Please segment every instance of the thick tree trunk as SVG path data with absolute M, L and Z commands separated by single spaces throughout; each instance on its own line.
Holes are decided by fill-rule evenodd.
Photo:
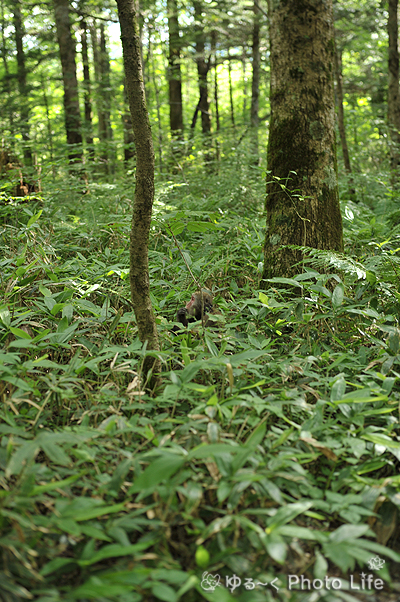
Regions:
M 341 54 L 335 45 L 335 64 L 336 84 L 336 88 L 338 111 L 338 126 L 342 149 L 344 164 L 347 173 L 351 173 L 351 167 L 346 135 L 344 118 L 343 97 L 343 88 L 342 67 Z
M 343 251 L 342 224 L 338 195 L 335 136 L 335 118 L 333 84 L 334 42 L 332 0 L 288 0 L 270 4 L 271 74 L 271 116 L 268 149 L 267 216 L 265 246 L 264 279 L 276 276 L 290 276 L 299 271 L 299 267 L 292 267 L 303 258 L 301 252 L 285 248 L 284 245 L 302 245 L 322 249 Z
M 54 0 L 55 19 L 62 69 L 64 89 L 64 103 L 65 125 L 70 162 L 82 161 L 82 143 L 78 88 L 76 71 L 75 48 L 75 42 L 72 34 L 69 15 L 69 0 Z
M 150 298 L 150 291 L 148 257 L 148 243 L 154 192 L 154 154 L 151 130 L 147 109 L 140 53 L 140 39 L 138 23 L 138 10 L 136 0 L 117 0 L 126 80 L 126 85 L 132 120 L 137 155 L 136 178 L 132 226 L 130 241 L 130 280 L 132 300 L 138 327 L 140 340 L 147 343 L 147 350 L 159 350 L 158 335 Z M 145 376 L 150 378 L 149 383 L 150 389 L 158 385 L 158 375 L 161 371 L 160 360 L 147 356 L 144 361 L 143 368 Z
M 84 130 L 85 134 L 86 147 L 88 151 L 89 157 L 93 158 L 94 154 L 94 148 L 92 118 L 91 87 L 88 52 L 87 35 L 87 27 L 86 22 L 82 19 L 81 26 L 81 43 L 82 53 L 83 75 L 84 97 L 84 106 L 85 126 Z
M 169 65 L 168 69 L 169 99 L 170 127 L 171 133 L 173 137 L 182 140 L 183 138 L 183 117 L 182 90 L 180 57 L 181 51 L 181 45 L 179 33 L 178 10 L 177 0 L 167 0 L 169 39 Z
M 260 18 L 259 13 L 260 13 L 257 2 L 254 2 L 253 8 L 254 16 L 252 36 L 252 86 L 251 109 L 251 125 L 253 129 L 252 136 L 254 151 L 258 162 L 258 157 L 259 151 L 258 147 L 259 107 L 259 93 L 260 71 Z
M 389 42 L 389 51 L 388 64 L 389 70 L 388 93 L 388 118 L 391 142 L 390 147 L 390 158 L 392 177 L 392 185 L 398 184 L 398 171 L 400 163 L 400 100 L 399 77 L 398 27 L 398 0 L 389 0 L 388 28 Z
M 207 77 L 210 63 L 205 60 L 205 38 L 202 15 L 202 0 L 194 0 L 193 2 L 195 18 L 196 50 L 196 59 L 199 87 L 199 98 L 198 109 L 201 113 L 202 129 L 203 134 L 209 135 L 211 131 L 211 119 L 208 92 L 208 86 Z
M 29 121 L 30 115 L 28 99 L 27 76 L 25 54 L 23 44 L 24 33 L 25 35 L 21 12 L 21 0 L 13 0 L 12 4 L 13 18 L 15 33 L 17 56 L 17 75 L 19 94 L 20 120 L 20 129 L 22 137 L 24 143 L 23 148 L 24 160 L 27 165 L 32 166 L 32 154 L 30 136 L 30 128 Z

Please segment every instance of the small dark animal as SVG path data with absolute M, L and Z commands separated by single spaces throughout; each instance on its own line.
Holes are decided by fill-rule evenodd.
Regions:
M 198 291 L 192 294 L 191 299 L 184 308 L 179 309 L 175 320 L 180 323 L 185 327 L 187 327 L 189 322 L 193 322 L 202 320 L 204 326 L 212 326 L 216 324 L 216 321 L 213 321 L 209 314 L 215 315 L 219 313 L 214 307 L 212 294 L 203 289 L 202 292 Z

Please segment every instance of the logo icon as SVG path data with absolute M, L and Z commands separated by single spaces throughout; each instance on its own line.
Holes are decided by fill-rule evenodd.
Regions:
M 205 591 L 209 591 L 213 592 L 220 584 L 220 576 L 219 574 L 213 575 L 205 571 L 202 576 L 201 586 Z
M 380 571 L 379 570 L 384 566 L 385 562 L 386 561 L 382 559 L 378 556 L 374 557 L 372 557 L 368 562 L 368 566 L 370 570 Z

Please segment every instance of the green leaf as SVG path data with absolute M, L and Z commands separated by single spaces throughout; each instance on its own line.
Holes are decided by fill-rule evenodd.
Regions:
M 40 211 L 32 216 L 29 220 L 27 224 L 27 228 L 28 228 L 34 224 L 40 217 L 42 214 L 43 210 L 40 210 Z
M 10 327 L 10 329 L 11 333 L 18 337 L 29 340 L 32 340 L 32 338 L 28 333 L 21 329 L 20 328 Z
M 179 455 L 166 452 L 164 452 L 162 456 L 152 462 L 134 481 L 133 485 L 128 492 L 133 493 L 149 488 L 154 489 L 160 483 L 167 480 L 183 466 L 185 462 L 185 458 Z
M 131 546 L 123 546 L 119 544 L 112 544 L 104 546 L 90 557 L 92 558 L 78 560 L 78 564 L 82 567 L 86 567 L 106 559 L 127 556 L 131 556 L 148 548 L 154 545 L 154 541 L 148 539 L 148 541 L 130 545 Z
M 178 598 L 176 593 L 171 587 L 163 583 L 159 583 L 152 586 L 152 592 L 155 597 L 165 602 L 177 602 Z
M 336 309 L 342 305 L 344 298 L 344 287 L 342 283 L 339 283 L 335 288 L 332 295 L 332 299 L 331 297 L 333 307 Z

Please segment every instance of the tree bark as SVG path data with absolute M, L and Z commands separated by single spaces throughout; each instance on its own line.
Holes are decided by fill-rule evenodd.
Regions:
M 343 250 L 342 222 L 338 194 L 335 136 L 335 117 L 333 87 L 334 42 L 332 0 L 287 0 L 283 2 L 270 3 L 271 77 L 271 116 L 268 149 L 267 222 L 264 252 L 265 256 L 263 278 L 267 279 L 276 276 L 291 276 L 300 270 L 293 265 L 302 260 L 302 253 L 285 247 L 285 245 L 303 245 L 320 249 Z
M 81 43 L 82 53 L 83 75 L 84 97 L 85 134 L 86 147 L 89 157 L 93 158 L 94 154 L 93 128 L 92 121 L 91 85 L 88 54 L 87 31 L 87 25 L 84 19 L 81 23 Z
M 23 39 L 25 34 L 21 12 L 21 0 L 13 0 L 12 4 L 13 18 L 15 33 L 17 56 L 17 75 L 19 95 L 20 119 L 20 129 L 22 137 L 24 143 L 23 147 L 24 161 L 28 166 L 32 166 L 32 154 L 30 136 L 30 127 L 29 123 L 30 115 L 28 96 L 27 78 L 26 61 L 23 43 Z
M 257 158 L 256 162 L 258 165 L 259 148 L 258 144 L 259 110 L 259 93 L 260 71 L 260 13 L 257 2 L 254 2 L 253 9 L 254 15 L 252 37 L 252 86 L 251 109 L 250 113 L 251 119 L 251 125 L 253 129 L 252 137 L 254 152 Z
M 160 351 L 158 335 L 150 298 L 150 291 L 148 257 L 148 243 L 154 192 L 154 154 L 151 130 L 147 108 L 140 53 L 140 39 L 138 23 L 138 10 L 136 0 L 117 0 L 127 91 L 131 114 L 137 155 L 136 174 L 136 182 L 130 245 L 130 279 L 132 302 L 138 326 L 139 337 L 142 343 L 147 342 L 147 350 Z M 160 360 L 146 355 L 143 365 L 143 371 L 148 380 L 150 389 L 157 386 L 161 367 Z
M 232 73 L 230 50 L 228 47 L 228 73 L 229 87 L 230 109 L 230 113 L 232 125 L 235 126 L 235 119 L 234 108 L 233 95 L 232 76 L 231 71 Z
M 209 69 L 209 63 L 205 59 L 205 38 L 202 15 L 202 0 L 194 0 L 193 2 L 195 18 L 196 52 L 196 59 L 199 87 L 199 98 L 198 109 L 201 113 L 202 129 L 203 134 L 209 135 L 211 131 L 211 119 L 208 95 L 208 86 L 207 77 Z
M 400 99 L 399 76 L 398 28 L 398 0 L 389 0 L 388 26 L 389 44 L 388 69 L 389 69 L 388 94 L 388 118 L 391 144 L 390 145 L 390 164 L 392 176 L 392 186 L 397 185 L 398 179 L 398 170 L 400 162 Z
M 183 140 L 183 115 L 182 92 L 181 69 L 180 61 L 181 59 L 181 43 L 179 33 L 178 10 L 177 0 L 167 0 L 169 40 L 168 75 L 169 93 L 169 104 L 170 124 L 171 136 L 179 140 Z
M 100 145 L 99 154 L 105 167 L 107 168 L 107 162 L 108 158 L 106 150 L 107 150 L 107 130 L 104 109 L 104 101 L 101 88 L 102 75 L 100 46 L 95 22 L 93 19 L 93 23 L 89 27 L 90 31 L 93 55 L 93 60 L 95 76 L 95 84 L 96 96 L 95 94 L 97 117 L 98 121 L 97 128 Z
M 66 133 L 69 150 L 69 159 L 71 163 L 81 161 L 82 159 L 82 137 L 80 129 L 81 125 L 79 104 L 78 87 L 76 71 L 76 58 L 75 41 L 72 35 L 69 14 L 69 0 L 53 0 L 54 4 L 55 19 L 62 69 L 64 89 L 64 102 L 65 124 Z
M 335 44 L 335 65 L 336 83 L 336 87 L 338 110 L 338 125 L 342 149 L 344 164 L 347 173 L 352 173 L 346 135 L 344 118 L 343 97 L 343 87 L 342 68 L 341 53 L 337 49 Z
M 214 98 L 215 106 L 216 128 L 217 133 L 220 129 L 219 101 L 218 89 L 217 58 L 217 51 L 216 47 L 217 43 L 217 33 L 214 29 L 211 34 L 211 49 L 213 58 L 214 76 Z
M 131 115 L 129 109 L 129 104 L 127 96 L 125 78 L 124 76 L 124 96 L 124 108 L 122 116 L 123 123 L 124 139 L 124 160 L 126 168 L 130 168 L 129 161 L 136 156 L 136 151 L 134 145 L 134 136 L 132 124 L 132 120 Z
M 14 132 L 13 104 L 11 97 L 11 77 L 8 64 L 7 55 L 7 45 L 5 33 L 6 26 L 6 22 L 4 14 L 4 4 L 3 0 L 0 0 L 1 14 L 1 27 L 0 25 L 2 45 L 1 52 L 5 75 L 4 78 L 4 87 L 6 94 L 8 98 L 7 106 L 9 117 L 10 128 L 10 132 Z
M 110 71 L 110 67 L 109 56 L 107 47 L 104 23 L 101 21 L 100 28 L 100 54 L 101 76 L 101 90 L 103 99 L 104 111 L 104 116 L 105 138 L 107 142 L 106 154 L 109 167 L 109 171 L 113 172 L 114 162 L 114 153 L 110 143 L 112 140 L 111 113 L 111 94 Z

